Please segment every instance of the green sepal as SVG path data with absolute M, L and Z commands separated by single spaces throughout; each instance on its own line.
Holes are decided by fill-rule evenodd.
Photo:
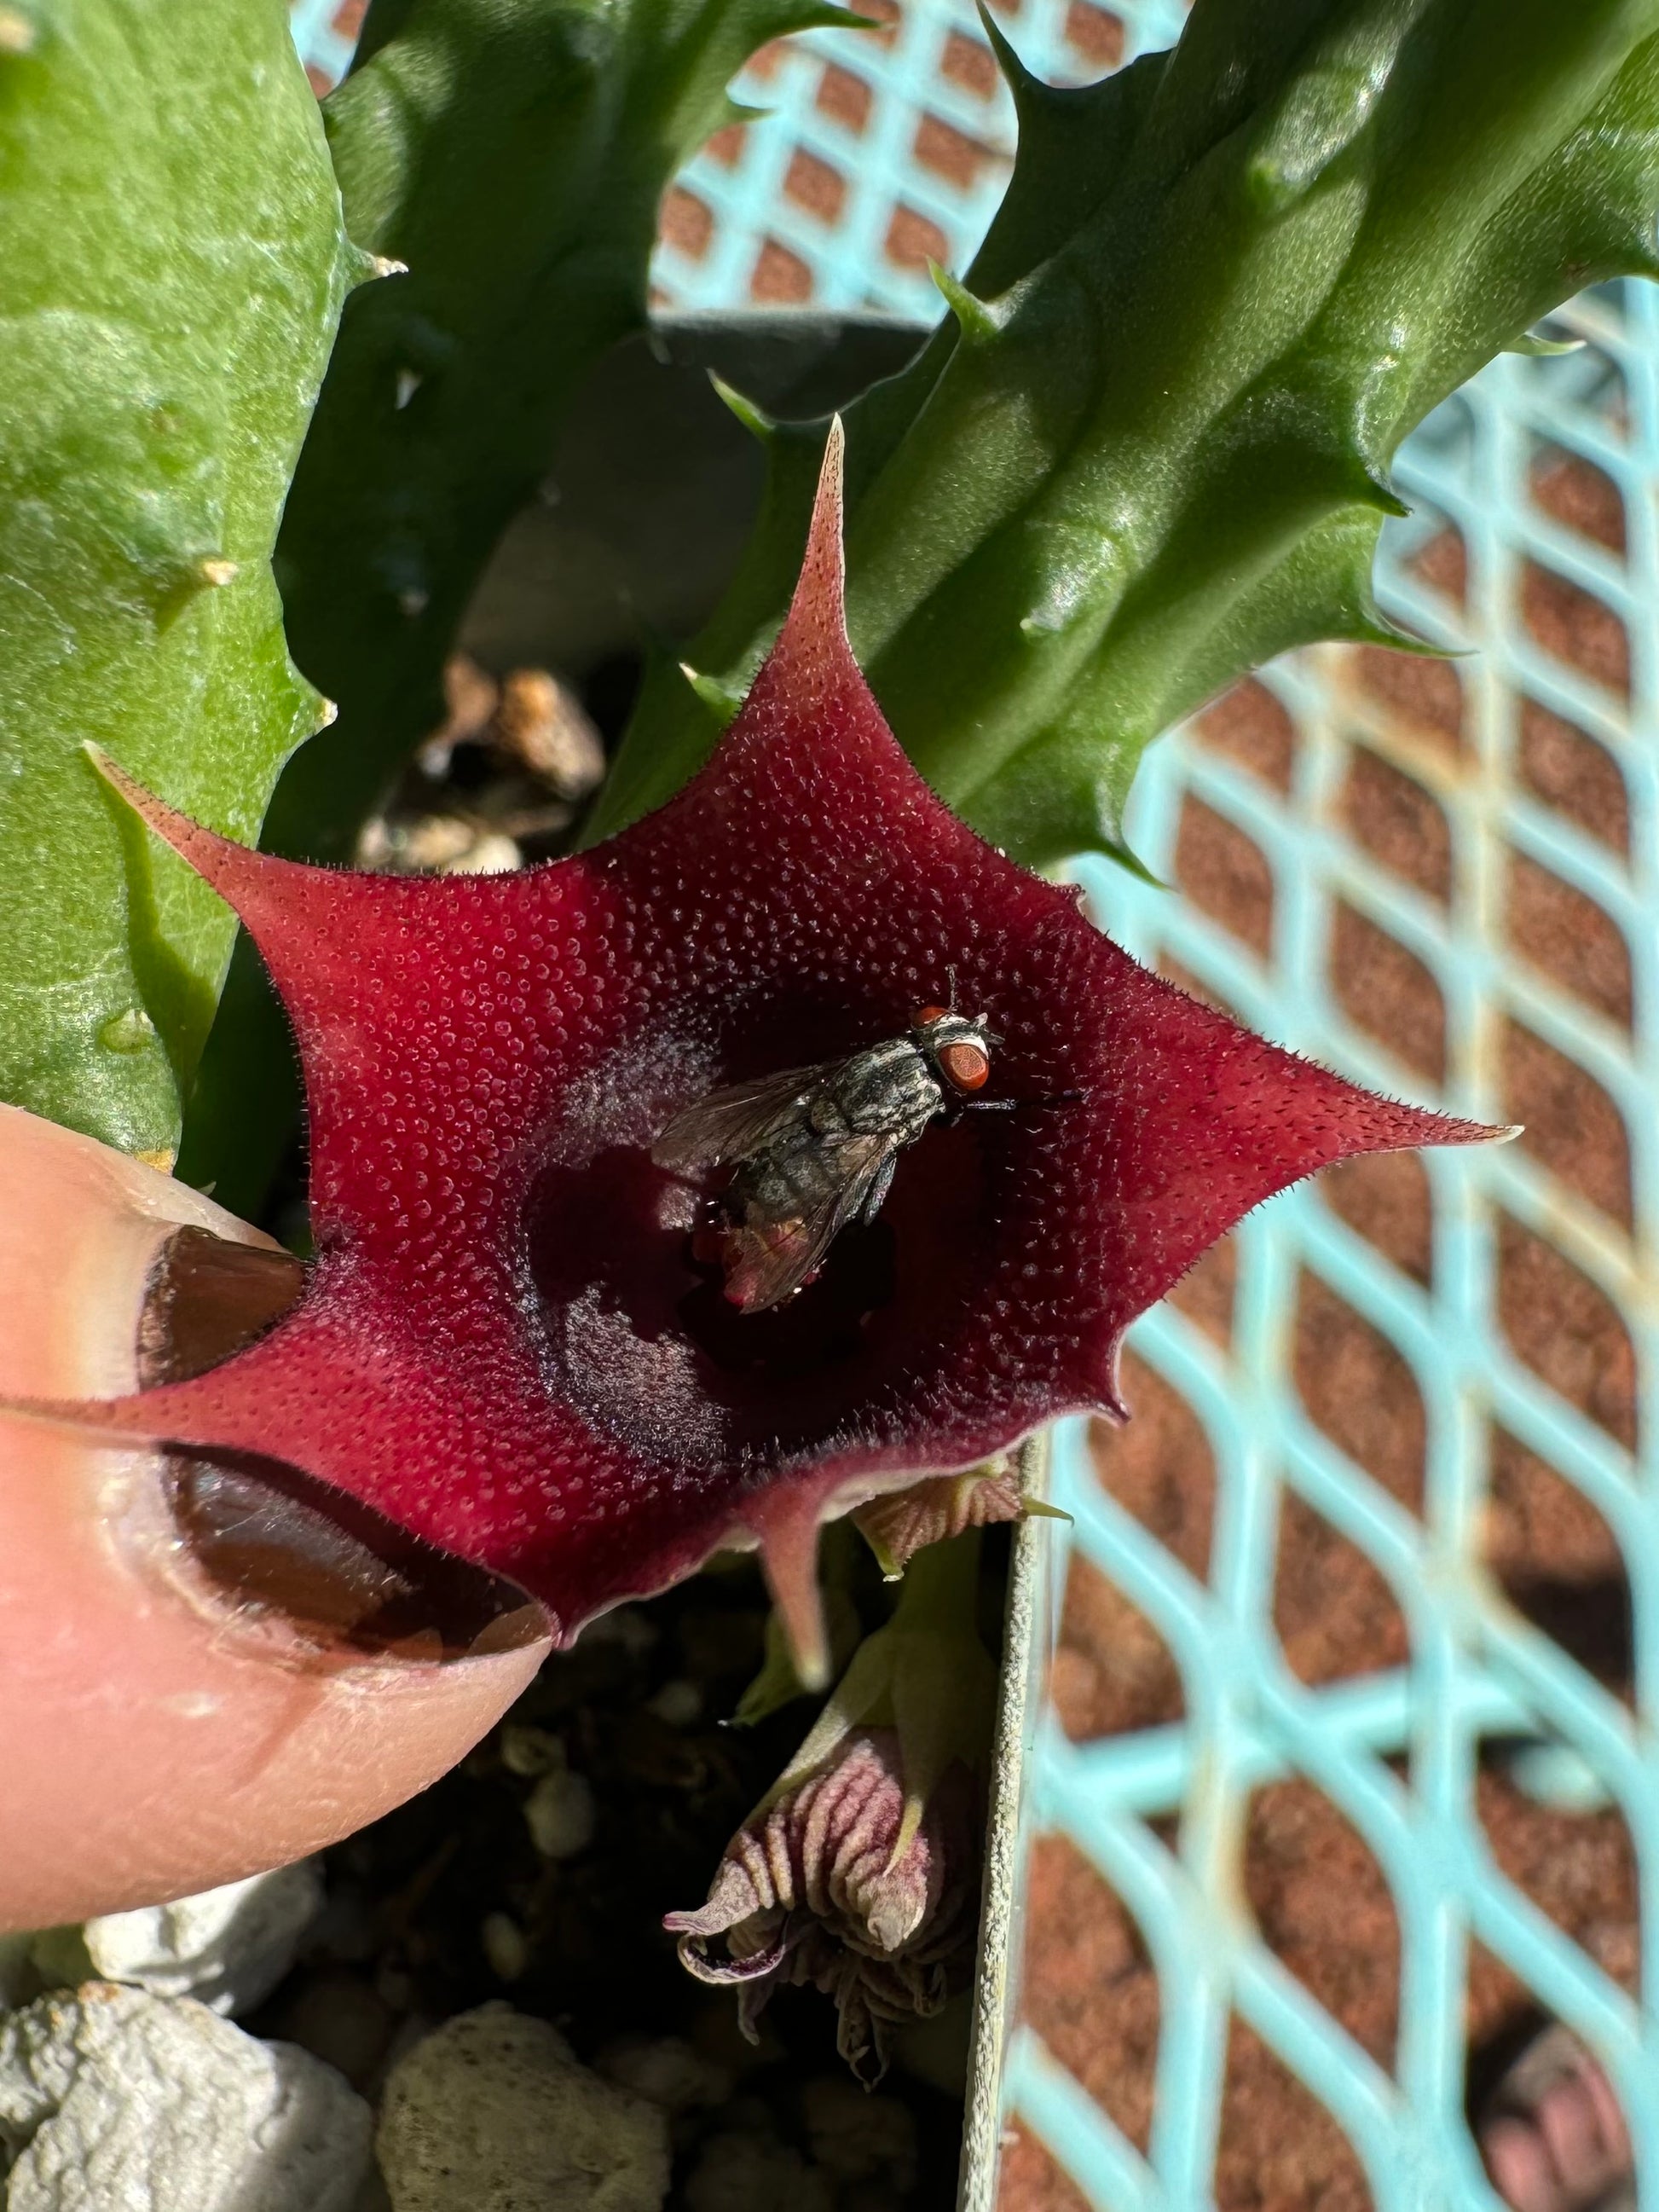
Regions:
M 1527 332 L 1509 344 L 1504 350 L 1517 356 L 1536 358 L 1550 358 L 1571 355 L 1583 349 L 1587 341 L 1579 337 L 1553 339 L 1536 332 Z
M 787 1628 L 780 1612 L 775 1607 L 768 1614 L 762 1667 L 743 1692 L 731 1718 L 732 1726 L 753 1727 L 809 1692 L 797 1671 Z M 860 1642 L 860 1625 L 857 1609 L 843 1583 L 831 1575 L 823 1576 L 823 1601 L 832 1669 L 844 1668 Z
M 961 338 L 966 343 L 994 341 L 1000 327 L 994 312 L 986 302 L 976 298 L 966 287 L 930 257 L 927 265 L 932 281 L 956 319 Z
M 717 678 L 703 675 L 686 664 L 680 664 L 680 672 L 691 690 L 715 719 L 720 728 L 724 729 L 737 715 L 743 703 L 743 696 Z

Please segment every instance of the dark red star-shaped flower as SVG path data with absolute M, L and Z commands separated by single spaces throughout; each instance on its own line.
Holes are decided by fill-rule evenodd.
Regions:
M 981 842 L 930 793 L 893 739 L 851 655 L 842 621 L 838 441 L 833 440 L 800 580 L 781 636 L 709 765 L 665 808 L 593 852 L 508 876 L 416 880 L 321 871 L 256 854 L 206 831 L 106 770 L 151 826 L 234 906 L 264 957 L 295 1028 L 307 1086 L 315 1261 L 299 1304 L 257 1341 L 198 1376 L 75 1412 L 76 1419 L 206 1453 L 253 1453 L 291 1464 L 534 1594 L 567 1639 L 595 1612 L 682 1577 L 717 1546 L 754 1540 L 803 1650 L 815 1644 L 811 1565 L 819 1520 L 872 1493 L 975 1463 L 1067 1409 L 1112 1408 L 1122 1333 L 1240 1215 L 1288 1183 L 1346 1155 L 1488 1133 L 1371 1096 L 1266 1043 L 1138 966 L 1088 922 L 1073 893 L 1028 873 Z M 939 1119 L 905 1152 L 878 1219 L 836 1237 L 820 1279 L 775 1312 L 737 1312 L 695 1255 L 702 1188 L 652 1164 L 651 1141 L 679 1109 L 715 1087 L 901 1036 L 915 1006 L 949 998 L 999 1033 L 987 1095 L 1020 1101 L 1015 1111 Z

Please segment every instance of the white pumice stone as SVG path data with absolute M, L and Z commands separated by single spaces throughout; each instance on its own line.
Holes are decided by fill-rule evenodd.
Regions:
M 218 2013 L 233 2017 L 252 2009 L 273 1990 L 292 1966 L 298 1942 L 321 1911 L 325 1897 L 320 1874 L 313 1863 L 304 1861 L 165 1905 L 104 1916 L 85 1923 L 82 1934 L 93 1972 L 100 1978 L 136 1984 L 158 1996 L 191 1996 Z
M 671 2181 L 668 2118 L 659 2108 L 614 2088 L 577 2061 L 562 2037 L 548 2023 L 493 2002 L 447 2022 L 398 2061 L 386 2084 L 375 2149 L 394 2212 L 660 2212 Z
M 369 2109 L 337 2072 L 294 2046 L 259 2042 L 193 2000 L 161 1998 L 131 1987 L 89 1982 L 73 1992 L 52 1993 L 0 2021 L 0 2161 L 7 2161 L 6 2212 L 350 2212 L 369 2168 Z
M 834 2212 L 836 2192 L 831 2179 L 791 2146 L 742 2130 L 714 2135 L 703 2144 L 684 2193 L 687 2212 Z

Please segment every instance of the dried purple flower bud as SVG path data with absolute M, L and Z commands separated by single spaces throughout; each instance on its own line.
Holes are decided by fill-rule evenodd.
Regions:
M 995 1674 L 974 1626 L 979 1546 L 974 1536 L 926 1550 L 910 1571 L 891 1623 L 866 1639 L 791 1765 L 729 1844 L 704 1907 L 666 1916 L 685 1967 L 702 1980 L 738 1989 L 740 2024 L 749 2036 L 772 1990 L 787 1983 L 815 1986 L 834 1998 L 839 2013 L 838 2048 L 859 2077 L 872 2085 L 885 2070 L 892 2030 L 936 2012 L 969 1979 L 976 1926 L 983 1810 L 980 1777 L 989 1741 Z
M 952 1759 L 906 1841 L 907 1789 L 899 1730 L 891 1727 L 856 1729 L 842 1739 L 834 1755 L 753 1815 L 730 1844 L 705 1907 L 667 1916 L 664 1925 L 680 1935 L 680 1959 L 698 1979 L 738 1988 L 740 2024 L 753 2040 L 757 2016 L 775 1988 L 786 1984 L 811 1984 L 834 1998 L 839 2012 L 838 2049 L 858 2075 L 872 2084 L 885 2071 L 891 2030 L 935 2012 L 966 1983 L 971 1966 L 979 1890 L 980 1784 L 970 1765 Z

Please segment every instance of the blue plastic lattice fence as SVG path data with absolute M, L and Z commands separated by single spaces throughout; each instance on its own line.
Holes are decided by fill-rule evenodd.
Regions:
M 1287 1194 L 1242 1226 L 1231 1351 L 1166 1305 L 1134 1331 L 1134 1347 L 1197 1411 L 1217 1459 L 1218 1513 L 1208 1584 L 1191 1578 L 1096 1480 L 1081 1424 L 1061 1437 L 1057 1497 L 1077 1515 L 1075 1541 L 1159 1627 L 1182 1666 L 1188 1716 L 1181 1726 L 1081 1747 L 1044 1718 L 1027 1818 L 1072 1837 L 1138 1917 L 1159 1970 L 1162 2029 L 1151 2156 L 1143 2160 L 1027 2029 L 1017 2039 L 1007 2094 L 1100 2206 L 1194 2208 L 1207 2203 L 1228 2015 L 1236 2011 L 1326 2104 L 1352 2140 L 1384 2211 L 1493 2203 L 1464 2124 L 1464 1993 L 1472 1936 L 1601 2054 L 1623 2100 L 1647 2186 L 1659 2185 L 1659 2015 L 1633 2001 L 1497 1869 L 1474 1812 L 1474 1765 L 1483 1741 L 1516 1737 L 1538 1746 L 1522 1770 L 1559 1800 L 1618 1804 L 1638 1856 L 1644 1990 L 1659 1988 L 1659 1765 L 1650 1733 L 1659 1686 L 1659 1497 L 1652 1449 L 1659 1188 L 1655 1145 L 1659 694 L 1651 641 L 1659 588 L 1653 518 L 1659 460 L 1659 296 L 1634 285 L 1581 301 L 1561 319 L 1589 348 L 1557 362 L 1500 360 L 1438 415 L 1401 456 L 1398 478 L 1419 515 L 1386 536 L 1378 581 L 1389 611 L 1444 643 L 1479 648 L 1462 666 L 1464 749 L 1454 754 L 1358 695 L 1347 653 L 1300 653 L 1265 675 L 1299 732 L 1293 785 L 1283 799 L 1184 731 L 1164 742 L 1136 792 L 1131 835 L 1155 871 L 1172 872 L 1179 813 L 1189 793 L 1243 830 L 1272 865 L 1272 947 L 1259 959 L 1194 907 L 1092 863 L 1078 867 L 1101 923 L 1144 958 L 1172 955 L 1262 1030 L 1369 1083 L 1503 1121 L 1502 1030 L 1514 1019 L 1593 1077 L 1620 1112 L 1630 1152 L 1628 1229 L 1519 1146 L 1428 1158 L 1434 1220 L 1431 1288 L 1387 1264 L 1310 1188 Z M 1239 1832 L 1251 1790 L 1286 1772 L 1308 1777 L 1354 1825 L 1385 1871 L 1401 1918 L 1403 1977 L 1395 2068 L 1385 2075 L 1264 1948 L 1239 1894 Z M 1479 1564 L 1494 1423 L 1570 1478 L 1614 1531 L 1630 1576 L 1635 1624 L 1634 1712 L 1506 1605 Z M 1291 1323 L 1304 1267 L 1331 1286 L 1408 1361 L 1427 1416 L 1425 1511 L 1412 1516 L 1314 1427 L 1291 1381 Z M 1410 1666 L 1321 1691 L 1299 1686 L 1273 1633 L 1273 1541 L 1282 1486 L 1296 1492 L 1381 1568 L 1410 1623 Z M 1498 1222 L 1505 1215 L 1566 1255 L 1614 1305 L 1635 1350 L 1638 1455 L 1522 1363 L 1498 1321 Z M 1445 1015 L 1446 1073 L 1437 1094 L 1358 1026 L 1332 987 L 1329 947 L 1339 900 L 1414 953 L 1437 981 Z M 1631 963 L 1631 1024 L 1596 1012 L 1516 955 L 1506 933 L 1506 878 L 1520 855 L 1581 893 L 1615 922 Z M 1443 905 L 1389 873 L 1341 825 L 1340 789 L 1356 739 L 1431 793 L 1450 831 L 1450 892 Z M 1520 760 L 1528 699 L 1600 740 L 1628 795 L 1628 854 L 1620 855 L 1538 799 Z M 1631 660 L 1628 699 L 1545 652 L 1522 619 L 1529 568 L 1565 578 L 1622 617 Z M 1588 459 L 1618 486 L 1627 524 L 1622 558 L 1549 519 L 1528 488 L 1538 445 Z M 1469 590 L 1462 615 L 1421 580 L 1416 556 L 1449 520 L 1467 547 Z M 1156 1841 L 1148 1817 L 1180 1814 L 1177 1846 Z
M 1011 2045 L 1006 2109 L 1045 2142 L 1091 2204 L 1116 2212 L 1188 2212 L 1210 2203 L 1229 2023 L 1242 2018 L 1327 2106 L 1356 2148 L 1380 2212 L 1494 2205 L 1465 2122 L 1465 1990 L 1476 1941 L 1601 2053 L 1624 2104 L 1647 2190 L 1659 2188 L 1659 1499 L 1653 1444 L 1659 1359 L 1659 295 L 1635 285 L 1582 300 L 1559 322 L 1589 343 L 1577 356 L 1496 363 L 1426 426 L 1400 459 L 1398 482 L 1419 514 L 1386 533 L 1379 587 L 1390 613 L 1435 640 L 1464 647 L 1461 743 L 1451 745 L 1366 691 L 1351 653 L 1304 653 L 1264 674 L 1297 732 L 1289 788 L 1275 789 L 1186 729 L 1156 747 L 1135 792 L 1131 835 L 1155 872 L 1173 877 L 1182 809 L 1201 803 L 1264 855 L 1272 884 L 1271 938 L 1255 951 L 1196 905 L 1091 863 L 1078 869 L 1101 923 L 1146 959 L 1171 958 L 1261 1030 L 1371 1085 L 1502 1121 L 1505 1027 L 1513 1021 L 1598 1086 L 1628 1146 L 1628 1206 L 1522 1146 L 1430 1157 L 1433 1257 L 1426 1285 L 1387 1261 L 1312 1188 L 1287 1194 L 1240 1228 L 1232 1327 L 1225 1349 L 1169 1305 L 1135 1330 L 1133 1347 L 1197 1413 L 1216 1461 L 1216 1517 L 1207 1579 L 1195 1580 L 1099 1482 L 1082 1424 L 1059 1436 L 1055 1494 L 1077 1517 L 1071 1541 L 1154 1623 L 1180 1665 L 1186 1717 L 1173 1726 L 1079 1744 L 1045 1714 L 1030 1765 L 1026 1831 L 1068 1836 L 1142 1928 L 1161 1985 L 1155 2116 L 1144 2155 L 1025 2027 Z M 763 56 L 733 88 L 773 117 L 724 136 L 679 178 L 654 269 L 659 297 L 682 308 L 787 300 L 929 313 L 927 253 L 960 269 L 995 207 L 1011 148 L 1012 115 L 963 0 L 904 0 L 878 35 L 814 33 Z M 1357 1829 L 1385 1874 L 1400 1918 L 1402 1983 L 1392 2071 L 1352 2039 L 1263 1943 L 1243 1899 L 1238 1853 L 1250 1793 L 1285 1774 L 1305 1776 Z M 1634 1703 L 1627 1706 L 1508 1605 L 1480 1564 L 1495 1424 L 1558 1470 L 1601 1512 L 1626 1562 L 1635 1626 Z M 1499 1871 L 1474 1812 L 1476 1759 L 1498 1737 L 1537 1747 L 1512 1766 L 1536 1787 L 1622 1811 L 1638 1862 L 1642 2006 Z M 1414 1515 L 1319 1431 L 1295 1388 L 1291 1326 L 1303 1271 L 1318 1277 L 1404 1358 L 1427 1426 L 1424 1509 Z M 1407 1620 L 1411 1658 L 1403 1668 L 1310 1689 L 1289 1669 L 1272 1623 L 1276 1536 L 1285 1494 L 1297 1494 L 1380 1569 Z M 1505 1218 L 1559 1253 L 1611 1303 L 1634 1351 L 1636 1449 L 1571 1399 L 1571 1378 L 1528 1342 L 1528 1366 L 1499 1322 L 1499 1223 Z M 1334 981 L 1330 946 L 1343 908 L 1415 957 L 1443 1013 L 1443 1077 L 1431 1082 L 1363 1027 Z M 1178 0 L 1025 0 L 1008 25 L 1032 67 L 1074 80 L 1177 34 Z M 1353 835 L 1341 796 L 1358 747 L 1429 794 L 1447 835 L 1445 883 L 1418 889 Z M 1514 942 L 1509 885 L 1528 866 L 1610 929 L 1629 964 L 1629 1006 L 1588 1003 L 1545 945 Z M 1530 763 L 1528 718 L 1541 709 L 1572 726 L 1621 788 L 1627 831 L 1618 850 L 1553 800 Z M 1534 465 L 1544 449 L 1591 463 L 1620 495 L 1623 550 L 1551 517 Z M 339 74 L 355 25 L 326 0 L 301 0 L 295 25 L 316 77 Z M 1571 623 L 1526 618 L 1540 577 L 1559 612 L 1565 584 L 1603 611 L 1597 651 L 1577 650 Z M 1461 605 L 1431 559 L 1451 530 L 1468 566 Z

